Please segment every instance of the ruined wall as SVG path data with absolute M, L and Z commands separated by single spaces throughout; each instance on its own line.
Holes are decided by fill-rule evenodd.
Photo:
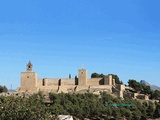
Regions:
M 147 95 L 136 93 L 134 93 L 134 98 L 139 99 L 145 100 L 149 100 L 149 97 Z

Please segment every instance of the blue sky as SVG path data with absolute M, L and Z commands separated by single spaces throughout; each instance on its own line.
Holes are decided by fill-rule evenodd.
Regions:
M 152 1 L 138 0 L 114 0 L 110 1 L 104 0 L 26 0 L 6 0 L 0 2 L 0 71 L 0 84 L 5 85 L 10 89 L 11 83 L 13 90 L 20 86 L 20 72 L 26 71 L 26 65 L 30 59 L 34 66 L 34 71 L 38 72 L 38 76 L 41 78 L 67 78 L 69 73 L 73 77 L 77 75 L 77 71 L 81 68 L 81 64 L 84 64 L 89 73 L 88 78 L 92 72 L 107 74 L 112 73 L 118 75 L 122 81 L 126 84 L 129 79 L 134 79 L 138 81 L 145 80 L 152 84 L 160 86 L 160 41 L 160 18 L 159 13 L 160 9 L 159 6 L 160 2 L 157 0 Z

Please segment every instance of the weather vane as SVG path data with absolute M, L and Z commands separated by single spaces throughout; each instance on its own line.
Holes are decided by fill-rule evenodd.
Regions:
M 84 67 L 84 64 L 81 64 L 83 70 Z

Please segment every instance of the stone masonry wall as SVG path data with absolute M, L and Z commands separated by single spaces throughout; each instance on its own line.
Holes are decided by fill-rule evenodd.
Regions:
M 75 85 L 75 79 L 62 79 L 61 78 L 60 83 L 61 86 L 70 85 Z
M 37 86 L 37 73 L 33 72 L 22 72 L 21 75 L 21 90 L 24 91 L 22 90 L 26 91 L 29 91 L 36 88 Z
M 52 78 L 47 78 L 48 80 L 48 86 L 58 86 L 59 85 L 59 81 L 60 79 L 59 78 L 51 79 Z
M 39 91 L 48 92 L 58 92 L 58 87 L 60 86 L 41 86 L 40 88 L 39 86 Z
M 87 81 L 87 85 L 100 85 L 102 81 L 100 81 L 104 79 L 102 78 L 89 78 Z

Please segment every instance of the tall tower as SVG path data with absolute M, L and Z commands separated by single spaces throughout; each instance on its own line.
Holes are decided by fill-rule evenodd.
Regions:
M 26 72 L 22 72 L 21 75 L 21 85 L 20 89 L 23 91 L 32 92 L 37 92 L 37 73 L 32 71 L 33 67 L 32 63 L 29 61 L 30 62 L 26 65 L 27 67 Z
M 108 75 L 104 77 L 104 85 L 113 85 L 112 75 L 110 74 L 108 74 Z
M 78 76 L 78 85 L 87 85 L 87 74 L 88 74 L 87 70 L 83 69 L 81 69 L 80 71 L 79 69 Z

